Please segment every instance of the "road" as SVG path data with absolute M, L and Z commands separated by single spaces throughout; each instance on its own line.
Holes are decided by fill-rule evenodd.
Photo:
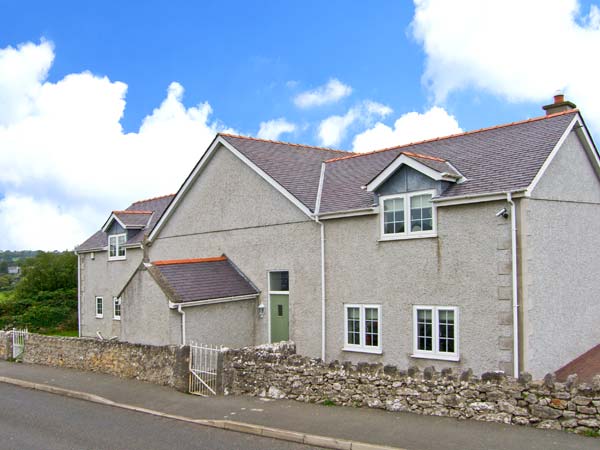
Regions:
M 42 392 L 25 389 L 0 383 L 0 449 L 5 450 L 99 450 L 106 449 L 149 450 L 171 449 L 184 450 L 190 449 L 231 450 L 240 449 L 307 450 L 312 447 L 228 431 L 221 430 L 87 402 Z

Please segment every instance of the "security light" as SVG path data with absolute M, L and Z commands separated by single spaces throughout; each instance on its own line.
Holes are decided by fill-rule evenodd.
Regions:
M 508 219 L 508 212 L 506 208 L 503 208 L 496 213 L 496 217 L 502 217 L 506 219 L 507 217 Z

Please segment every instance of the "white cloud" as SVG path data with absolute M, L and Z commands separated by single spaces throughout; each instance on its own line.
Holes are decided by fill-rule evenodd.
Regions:
M 330 147 L 339 145 L 346 135 L 349 129 L 353 124 L 358 123 L 368 126 L 372 123 L 375 117 L 381 118 L 390 114 L 393 110 L 385 105 L 373 101 L 367 100 L 349 109 L 346 114 L 342 116 L 338 115 L 331 116 L 321 121 L 318 129 L 318 133 L 321 145 Z
M 264 122 L 261 122 L 257 136 L 258 138 L 272 140 L 278 140 L 281 134 L 294 132 L 297 128 L 295 124 L 289 122 L 283 118 L 279 118 Z
M 349 86 L 344 84 L 337 79 L 333 78 L 328 81 L 328 83 L 315 89 L 303 92 L 297 95 L 294 99 L 294 103 L 301 108 L 309 108 L 337 102 L 343 98 L 349 96 L 352 92 L 352 88 Z
M 17 48 L 9 47 L 0 50 L 0 106 L 0 125 L 5 125 L 19 120 L 25 117 L 34 110 L 33 98 L 38 94 L 41 80 L 45 79 L 54 58 L 53 50 L 51 44 L 43 41 L 39 46 L 31 43 L 21 45 Z
M 555 90 L 564 89 L 567 98 L 579 104 L 594 130 L 600 130 L 600 90 L 597 83 L 597 75 L 600 70 L 600 60 L 596 56 L 600 47 L 600 9 L 593 4 L 588 12 L 581 12 L 577 0 L 533 0 L 525 2 L 520 0 L 487 1 L 469 0 L 414 0 L 416 8 L 412 26 L 414 36 L 422 44 L 427 57 L 424 79 L 431 89 L 437 102 L 441 102 L 452 92 L 470 87 L 494 94 L 513 102 L 530 101 L 542 104 L 549 103 Z
M 10 194 L 0 201 L 0 229 L 3 233 L 2 240 L 9 244 L 14 249 L 53 249 L 62 250 L 73 249 L 73 238 L 86 236 L 87 232 L 83 215 L 94 211 L 74 210 L 63 210 L 52 202 L 43 200 L 39 201 L 30 196 L 21 196 L 17 194 Z
M 29 248 L 52 249 L 70 247 L 80 243 L 101 225 L 111 209 L 125 208 L 133 200 L 174 192 L 211 141 L 215 133 L 225 127 L 209 119 L 212 110 L 207 102 L 188 108 L 182 104 L 183 87 L 177 83 L 171 84 L 161 105 L 145 118 L 137 133 L 124 133 L 120 124 L 125 108 L 126 84 L 85 72 L 68 75 L 56 83 L 45 80 L 54 54 L 50 43 L 26 44 L 16 49 L 0 49 L 0 100 L 8 99 L 9 108 L 0 112 L 0 184 L 2 218 L 0 222 L 0 248 Z M 20 221 L 26 219 L 38 231 L 33 231 Z M 14 69 L 19 76 L 6 75 Z
M 366 152 L 393 146 L 397 146 L 436 137 L 459 133 L 462 131 L 454 117 L 446 112 L 443 108 L 437 107 L 432 107 L 431 109 L 422 114 L 415 112 L 411 112 L 404 114 L 395 121 L 393 128 L 379 122 L 369 129 L 355 136 L 353 143 L 353 151 L 358 152 Z

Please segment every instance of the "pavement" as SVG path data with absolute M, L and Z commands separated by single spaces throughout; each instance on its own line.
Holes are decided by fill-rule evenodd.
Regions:
M 317 447 L 359 450 L 373 450 L 391 448 L 410 450 L 575 450 L 600 449 L 600 439 L 576 435 L 566 432 L 442 417 L 434 417 L 372 409 L 317 405 L 285 400 L 268 400 L 248 396 L 200 397 L 178 392 L 170 388 L 93 372 L 0 361 L 0 382 L 7 383 L 127 409 L 196 424 L 301 443 Z

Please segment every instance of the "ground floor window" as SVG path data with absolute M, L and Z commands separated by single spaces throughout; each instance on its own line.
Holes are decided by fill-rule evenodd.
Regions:
M 103 298 L 101 297 L 97 297 L 95 298 L 96 316 L 98 318 L 102 318 L 103 316 Z
M 381 353 L 381 308 L 379 305 L 359 304 L 345 304 L 345 341 L 344 350 L 374 353 Z
M 121 298 L 119 297 L 113 297 L 113 319 L 116 320 L 120 320 L 121 318 Z
M 414 338 L 414 356 L 432 358 L 454 360 L 458 360 L 459 355 L 458 350 L 458 308 L 454 307 L 436 306 L 414 306 L 413 316 Z

